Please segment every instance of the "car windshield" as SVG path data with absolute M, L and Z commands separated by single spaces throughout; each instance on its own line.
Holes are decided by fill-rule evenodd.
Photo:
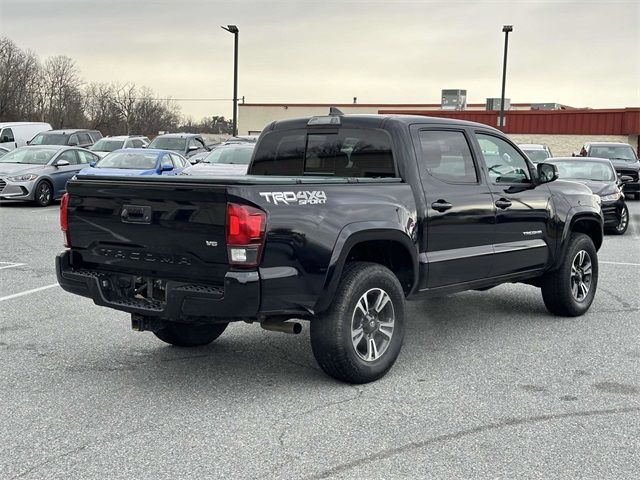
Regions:
M 111 153 L 106 156 L 95 165 L 95 167 L 100 168 L 136 169 L 141 170 L 148 170 L 156 168 L 157 154 L 150 153 L 128 152 L 117 152 L 115 153 Z
M 545 150 L 531 150 L 523 149 L 523 151 L 532 162 L 537 163 L 541 162 L 550 157 L 549 153 Z
M 636 161 L 636 155 L 630 145 L 609 145 L 603 146 L 593 145 L 589 152 L 589 156 L 592 157 L 604 158 L 618 160 Z
M 124 144 L 124 140 L 101 139 L 90 148 L 92 151 L 111 152 L 118 149 L 122 148 L 123 144 Z
M 31 140 L 30 145 L 66 145 L 70 135 L 64 134 L 40 133 Z
M 213 151 L 203 159 L 203 163 L 216 164 L 235 164 L 248 165 L 250 162 L 253 150 L 252 148 L 242 147 L 235 148 L 218 148 Z
M 593 181 L 614 181 L 617 177 L 611 165 L 602 162 L 588 161 L 577 161 L 553 162 L 558 170 L 558 177 L 564 179 L 592 180 Z
M 178 152 L 184 152 L 186 147 L 186 138 L 170 137 L 157 137 L 149 144 L 148 148 L 162 149 L 175 151 Z
M 51 149 L 19 148 L 8 153 L 0 158 L 0 163 L 32 164 L 35 165 L 46 165 L 58 151 L 57 149 Z

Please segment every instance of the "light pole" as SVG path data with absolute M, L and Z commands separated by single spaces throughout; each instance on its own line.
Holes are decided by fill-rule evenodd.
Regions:
M 504 132 L 504 110 L 505 96 L 506 74 L 507 63 L 508 41 L 508 37 L 509 33 L 513 31 L 513 25 L 504 25 L 501 31 L 505 33 L 505 36 L 503 65 L 502 86 L 500 104 L 499 123 L 499 128 Z
M 227 27 L 221 26 L 221 28 L 233 34 L 234 36 L 234 77 L 233 100 L 233 111 L 232 122 L 233 136 L 236 136 L 238 134 L 237 127 L 237 101 L 238 97 L 237 93 L 238 79 L 238 44 L 239 30 L 236 25 L 227 25 Z

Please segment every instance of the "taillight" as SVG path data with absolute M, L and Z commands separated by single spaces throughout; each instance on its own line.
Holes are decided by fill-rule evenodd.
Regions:
M 254 267 L 260 263 L 260 258 L 264 242 L 265 229 L 266 225 L 266 213 L 259 209 L 250 206 L 228 203 L 227 206 L 227 245 L 230 265 Z
M 60 212 L 60 223 L 61 229 L 63 233 L 64 239 L 64 243 L 65 247 L 71 247 L 71 244 L 68 227 L 68 210 L 69 194 L 65 193 L 61 199 Z

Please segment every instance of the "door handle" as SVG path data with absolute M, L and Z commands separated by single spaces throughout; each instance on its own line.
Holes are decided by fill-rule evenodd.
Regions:
M 512 206 L 512 202 L 506 199 L 502 198 L 501 198 L 495 202 L 496 207 L 500 208 L 501 209 L 506 209 Z
M 432 209 L 437 210 L 435 211 L 443 212 L 452 208 L 452 204 L 444 200 L 440 199 L 431 204 Z

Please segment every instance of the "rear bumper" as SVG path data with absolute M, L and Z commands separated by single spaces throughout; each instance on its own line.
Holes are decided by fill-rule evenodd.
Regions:
M 143 299 L 134 297 L 120 297 L 112 286 L 121 279 L 131 280 L 131 275 L 96 270 L 76 269 L 71 265 L 71 251 L 65 250 L 56 257 L 56 270 L 58 282 L 63 289 L 69 292 L 92 299 L 96 304 L 127 312 L 169 320 L 178 321 L 194 317 L 203 318 L 234 318 L 239 319 L 256 317 L 260 304 L 260 281 L 258 271 L 239 272 L 227 272 L 223 286 L 216 286 L 170 281 L 166 283 L 164 301 Z

